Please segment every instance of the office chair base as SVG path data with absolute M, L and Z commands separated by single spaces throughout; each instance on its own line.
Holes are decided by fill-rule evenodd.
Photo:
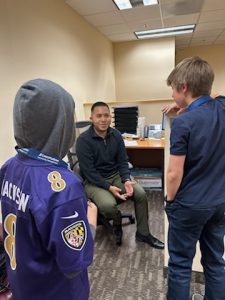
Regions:
M 119 227 L 112 224 L 112 219 L 108 219 L 103 215 L 100 213 L 99 212 L 98 217 L 97 223 L 98 225 L 102 225 L 114 236 L 116 243 L 116 245 L 121 246 L 122 244 L 122 234 L 123 236 L 122 228 L 122 224 L 119 229 L 117 227 Z M 135 219 L 132 214 L 122 214 L 121 216 L 122 220 L 124 218 L 128 219 L 130 224 L 135 224 Z
M 110 224 L 110 220 L 106 218 L 100 213 L 98 215 L 97 225 L 103 225 L 106 229 L 112 233 L 113 232 L 113 228 L 111 222 Z
M 135 218 L 130 214 L 122 214 L 121 218 L 123 219 L 124 218 L 128 218 L 130 223 L 131 224 L 135 224 Z

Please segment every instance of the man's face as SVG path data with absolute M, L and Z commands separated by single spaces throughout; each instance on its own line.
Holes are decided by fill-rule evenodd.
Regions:
M 111 117 L 110 112 L 108 108 L 109 107 L 103 106 L 98 106 L 100 107 L 95 107 L 93 113 L 92 111 L 91 118 L 92 122 L 95 129 L 100 132 L 106 132 L 111 123 Z
M 179 91 L 172 85 L 171 88 L 172 86 L 172 97 L 175 101 L 177 105 L 181 108 L 183 108 L 187 106 L 187 104 L 185 98 L 185 92 L 183 88 Z

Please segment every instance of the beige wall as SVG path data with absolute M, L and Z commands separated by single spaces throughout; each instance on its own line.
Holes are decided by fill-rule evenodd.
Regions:
M 1 0 L 0 5 L 0 64 L 1 68 L 0 77 L 1 86 L 0 93 L 0 165 L 14 152 L 13 148 L 15 144 L 13 137 L 12 124 L 12 107 L 15 94 L 19 86 L 27 80 L 39 77 L 49 79 L 55 81 L 60 84 L 68 90 L 76 100 L 76 111 L 79 119 L 83 119 L 83 108 L 82 101 L 88 99 L 115 99 L 115 79 L 112 43 L 97 31 L 67 5 L 61 0 L 40 0 L 36 1 L 32 0 Z
M 166 38 L 162 39 L 144 40 L 126 42 L 116 43 L 114 45 L 115 72 L 116 80 L 116 100 L 134 100 L 157 99 L 163 98 L 164 99 L 171 98 L 171 93 L 170 88 L 167 87 L 166 83 L 166 79 L 171 70 L 174 68 L 175 62 L 175 43 L 174 38 Z
M 156 100 L 154 101 L 144 101 L 116 102 L 109 102 L 108 104 L 111 109 L 113 106 L 126 105 L 130 105 L 134 106 L 138 105 L 139 112 L 139 116 L 144 116 L 145 118 L 146 124 L 151 124 L 151 123 L 155 124 L 163 122 L 162 121 L 162 115 L 161 108 L 170 103 L 173 103 L 173 100 Z M 89 119 L 90 115 L 91 104 L 90 103 L 84 105 L 84 109 L 85 119 Z
M 212 45 L 208 46 L 203 46 L 187 48 L 182 50 L 178 50 L 176 53 L 176 63 L 180 62 L 183 59 L 187 57 L 194 56 L 199 56 L 208 61 L 214 70 L 215 76 L 215 78 L 213 88 L 213 92 L 217 92 L 222 94 L 225 95 L 225 45 Z
M 118 105 L 138 105 L 139 109 L 139 116 L 146 116 L 146 123 L 160 123 L 162 118 L 161 108 L 165 106 L 171 98 L 171 89 L 166 86 L 166 78 L 175 65 L 175 45 L 174 38 L 167 38 L 165 39 L 160 39 L 113 43 L 114 53 L 115 73 L 116 89 L 116 102 L 111 103 L 111 99 L 102 99 L 108 102 L 110 107 Z M 85 118 L 88 119 L 90 115 L 90 108 L 91 104 L 87 104 L 84 108 Z M 94 102 L 91 97 L 88 102 Z M 145 102 L 144 100 L 150 100 Z

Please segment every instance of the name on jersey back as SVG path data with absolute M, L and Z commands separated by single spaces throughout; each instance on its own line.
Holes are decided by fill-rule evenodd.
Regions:
M 25 194 L 21 189 L 14 184 L 10 182 L 5 180 L 3 183 L 1 191 L 1 195 L 4 197 L 5 196 L 16 203 L 18 206 L 18 210 L 24 212 L 25 212 L 28 201 L 29 201 L 30 195 Z

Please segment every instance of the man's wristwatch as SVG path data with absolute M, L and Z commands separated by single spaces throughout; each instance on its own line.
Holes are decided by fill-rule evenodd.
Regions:
M 173 202 L 174 200 L 175 199 L 171 200 L 168 200 L 167 198 L 167 194 L 164 198 L 164 201 L 169 204 Z
M 129 178 L 127 178 L 123 180 L 122 183 L 125 183 L 127 181 L 131 181 L 131 179 Z

